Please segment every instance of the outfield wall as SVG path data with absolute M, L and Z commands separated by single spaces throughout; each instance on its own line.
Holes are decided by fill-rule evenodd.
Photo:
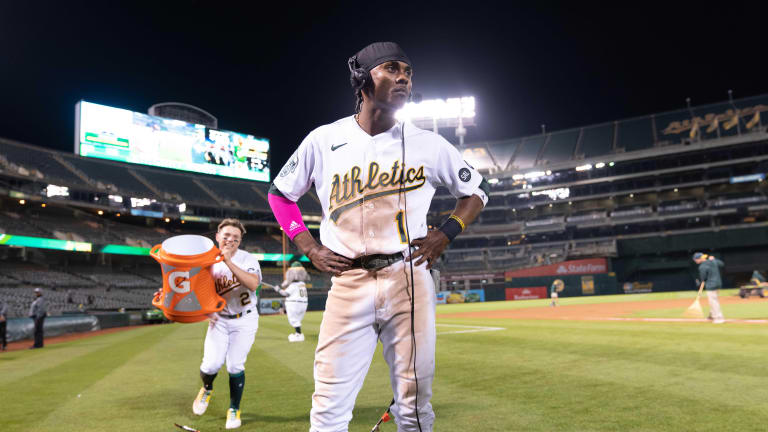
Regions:
M 70 315 L 52 316 L 46 318 L 44 322 L 44 338 L 51 337 L 71 333 L 94 331 L 99 330 L 99 321 L 94 315 L 82 314 L 74 314 Z M 10 318 L 7 323 L 7 340 L 10 342 L 28 339 L 32 339 L 34 335 L 34 321 L 30 318 Z

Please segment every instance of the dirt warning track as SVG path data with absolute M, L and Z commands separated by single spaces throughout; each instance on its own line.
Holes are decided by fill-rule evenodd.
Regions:
M 634 301 L 610 303 L 567 305 L 567 297 L 560 300 L 566 304 L 555 307 L 547 306 L 517 309 L 510 309 L 476 312 L 466 312 L 438 314 L 437 318 L 473 318 L 496 319 L 537 319 L 635 321 L 668 322 L 699 322 L 708 321 L 704 319 L 690 319 L 682 318 L 682 313 L 694 300 L 690 298 L 667 300 Z M 641 318 L 632 316 L 635 312 L 647 310 L 663 310 L 666 309 L 680 309 L 679 317 L 663 318 Z M 749 298 L 745 299 L 735 296 L 724 297 L 720 296 L 720 302 L 725 305 L 752 302 L 765 303 L 768 311 L 768 298 L 764 299 Z M 725 319 L 729 322 L 737 322 L 763 324 L 768 324 L 768 320 L 763 319 L 731 320 Z M 707 307 L 706 296 L 702 301 L 702 306 Z

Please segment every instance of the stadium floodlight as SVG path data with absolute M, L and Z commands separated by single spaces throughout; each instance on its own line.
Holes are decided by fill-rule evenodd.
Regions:
M 156 201 L 154 199 L 144 198 L 137 198 L 131 197 L 130 199 L 131 205 L 131 207 L 143 207 L 151 205 L 151 204 Z
M 516 174 L 512 177 L 514 181 L 518 181 L 523 179 L 524 177 L 524 175 L 520 174 Z
M 599 162 L 595 164 L 595 168 L 599 169 L 604 167 L 607 165 L 603 162 Z
M 184 213 L 186 211 L 187 207 L 186 203 L 182 203 L 178 205 L 179 214 L 180 213 Z
M 535 171 L 533 172 L 525 173 L 524 178 L 530 180 L 534 180 L 540 177 L 542 177 L 546 175 L 546 173 L 542 171 Z
M 401 121 L 407 120 L 413 123 L 418 127 L 427 129 L 431 128 L 437 134 L 440 127 L 452 127 L 456 128 L 456 136 L 458 136 L 461 145 L 466 134 L 465 126 L 474 126 L 475 110 L 475 98 L 471 96 L 468 97 L 424 100 L 420 102 L 409 102 L 400 110 L 396 114 L 396 118 Z
M 578 166 L 574 169 L 577 171 L 585 171 L 593 169 L 591 164 L 586 164 L 584 165 Z
M 46 187 L 45 192 L 46 196 L 50 198 L 51 197 L 61 196 L 64 197 L 69 197 L 68 187 L 64 186 L 60 186 L 52 184 L 50 184 Z
M 499 183 L 499 179 L 497 178 L 491 178 L 487 180 L 489 184 L 497 184 Z
M 609 162 L 609 167 L 613 167 L 615 164 L 614 162 Z

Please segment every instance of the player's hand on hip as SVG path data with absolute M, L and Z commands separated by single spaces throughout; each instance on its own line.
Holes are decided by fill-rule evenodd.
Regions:
M 448 238 L 441 230 L 430 230 L 425 237 L 413 240 L 410 245 L 419 248 L 411 254 L 411 259 L 416 260 L 415 265 L 421 265 L 425 260 L 427 263 L 427 268 L 430 269 L 443 252 L 449 242 Z M 406 257 L 405 261 L 409 261 L 409 257 Z
M 321 245 L 308 252 L 307 256 L 316 268 L 323 272 L 339 275 L 342 272 L 350 269 L 352 262 L 351 260 L 332 251 L 324 246 Z

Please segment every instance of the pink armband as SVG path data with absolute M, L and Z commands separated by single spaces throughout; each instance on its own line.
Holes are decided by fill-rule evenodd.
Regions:
M 268 193 L 268 201 L 270 206 L 277 221 L 292 241 L 297 234 L 308 230 L 303 222 L 302 215 L 296 203 L 286 198 L 274 194 Z

